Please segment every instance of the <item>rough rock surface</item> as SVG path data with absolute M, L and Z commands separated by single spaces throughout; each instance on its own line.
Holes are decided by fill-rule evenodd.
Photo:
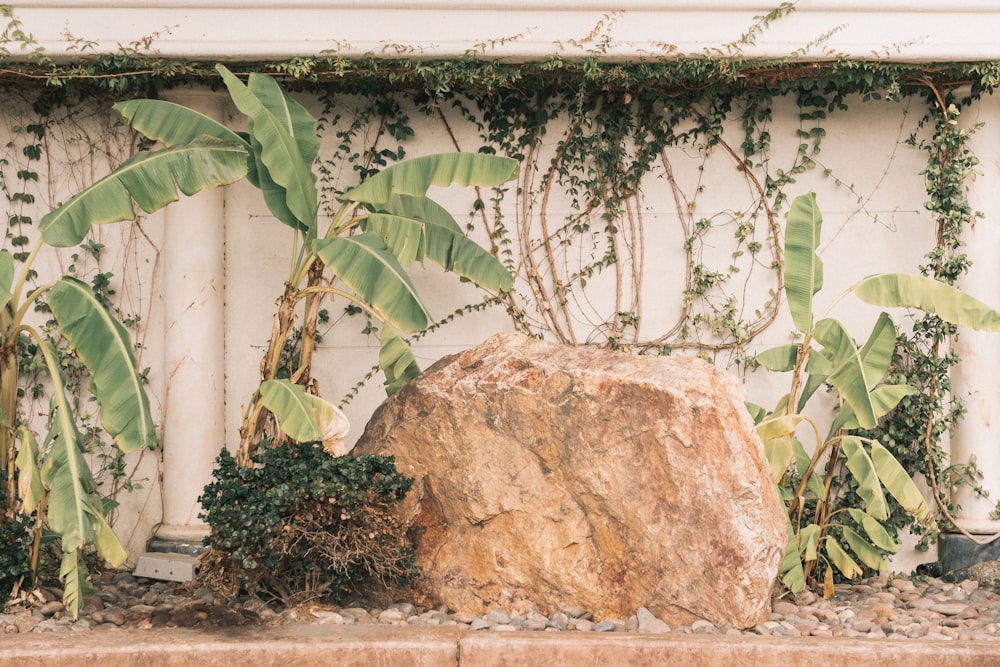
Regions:
M 423 588 L 429 599 L 474 614 L 493 606 L 551 611 L 577 604 L 600 616 L 626 616 L 642 606 L 672 626 L 700 620 L 746 628 L 768 620 L 769 596 L 786 541 L 785 521 L 760 443 L 743 405 L 743 390 L 737 381 L 700 360 L 688 357 L 641 357 L 592 348 L 554 345 L 515 334 L 500 334 L 467 352 L 443 359 L 389 399 L 376 411 L 354 453 L 393 453 L 399 470 L 416 481 L 401 510 L 415 523 L 417 562 L 423 569 Z

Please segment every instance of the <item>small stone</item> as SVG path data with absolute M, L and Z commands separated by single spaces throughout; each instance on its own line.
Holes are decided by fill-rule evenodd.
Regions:
M 390 624 L 405 621 L 405 615 L 399 609 L 388 609 L 378 614 L 377 618 L 379 623 L 384 624 Z
M 573 619 L 573 629 L 579 631 L 586 632 L 593 631 L 595 624 L 594 622 L 586 619 Z
M 547 620 L 530 619 L 526 619 L 521 627 L 525 631 L 531 632 L 544 631 L 547 625 Z
M 640 607 L 636 614 L 638 621 L 638 629 L 639 633 L 647 634 L 654 633 L 668 633 L 671 629 L 669 625 L 656 617 L 645 607 Z
M 312 612 L 316 619 L 316 624 L 331 624 L 340 625 L 344 624 L 344 616 L 336 612 L 327 610 L 316 610 Z
M 948 616 L 953 616 L 963 613 L 969 606 L 963 602 L 945 602 L 935 604 L 929 607 L 929 610 L 941 614 Z
M 121 610 L 113 609 L 103 611 L 102 615 L 104 623 L 108 623 L 117 626 L 122 626 L 125 622 L 125 618 L 124 614 Z
M 413 615 L 417 611 L 414 605 L 410 603 L 406 602 L 398 602 L 390 605 L 390 609 L 396 609 L 403 613 L 404 615 L 409 616 Z
M 475 630 L 482 630 L 487 629 L 491 626 L 484 620 L 477 617 L 472 620 L 470 624 L 470 629 Z
M 716 626 L 709 621 L 704 619 L 700 619 L 693 622 L 691 626 L 692 631 L 696 633 L 707 633 L 716 630 Z
M 39 610 L 42 615 L 46 617 L 50 617 L 59 612 L 65 611 L 65 606 L 61 601 L 55 600 L 54 601 L 46 602 Z
M 785 615 L 797 613 L 799 609 L 797 605 L 783 600 L 778 600 L 773 603 L 771 610 L 778 614 Z
M 592 618 L 584 608 L 580 606 L 570 606 L 562 609 L 562 613 L 571 618 L 583 618 L 588 617 Z
M 485 619 L 489 622 L 500 625 L 509 624 L 511 620 L 510 615 L 501 610 L 491 610 L 486 614 Z
M 616 628 L 614 621 L 603 621 L 593 625 L 592 630 L 594 632 L 614 632 Z M 642 631 L 640 628 L 640 632 Z
M 477 617 L 473 614 L 466 612 L 458 612 L 451 616 L 451 620 L 455 621 L 456 623 L 463 624 L 469 624 L 473 622 Z
M 14 623 L 20 633 L 26 633 L 33 632 L 40 623 L 41 619 L 30 614 L 18 614 L 15 618 Z
M 912 591 L 916 589 L 915 584 L 911 580 L 902 578 L 897 578 L 892 581 L 892 587 L 896 588 L 899 592 L 903 592 Z

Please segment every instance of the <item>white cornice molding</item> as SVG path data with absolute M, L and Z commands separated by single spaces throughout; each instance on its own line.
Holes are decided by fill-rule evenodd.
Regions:
M 308 55 L 452 57 L 474 52 L 491 59 L 530 60 L 556 55 L 575 57 L 596 54 L 615 60 L 686 54 L 717 54 L 720 47 L 737 42 L 756 20 L 780 3 L 757 0 L 620 0 L 612 5 L 594 0 L 478 1 L 460 0 L 304 0 L 30 0 L 11 3 L 15 15 L 51 57 L 64 60 L 81 54 L 84 41 L 92 52 L 113 53 L 128 45 L 149 41 L 149 52 L 167 57 L 230 60 L 284 59 Z M 1000 0 L 800 0 L 792 13 L 776 21 L 741 55 L 762 58 L 799 54 L 808 58 L 846 57 L 907 61 L 1000 59 Z M 599 26 L 599 39 L 585 40 Z M 803 49 L 832 31 L 821 44 Z

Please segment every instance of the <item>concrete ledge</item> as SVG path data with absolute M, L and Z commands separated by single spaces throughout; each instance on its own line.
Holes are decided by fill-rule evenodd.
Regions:
M 789 638 L 743 636 L 556 633 L 506 633 L 461 631 L 454 628 L 418 628 L 369 625 L 345 626 L 298 624 L 281 627 L 256 627 L 154 630 L 120 630 L 10 635 L 0 640 L 0 667 L 98 666 L 103 667 L 249 665 L 256 667 L 295 665 L 466 667 L 596 665 L 732 667 L 780 664 L 784 667 L 905 665 L 909 667 L 968 667 L 1000 663 L 1000 642 L 955 642 L 910 640 Z

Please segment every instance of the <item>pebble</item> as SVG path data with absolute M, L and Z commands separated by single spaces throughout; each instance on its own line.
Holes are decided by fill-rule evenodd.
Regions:
M 335 625 L 364 624 L 423 626 L 449 626 L 485 632 L 583 632 L 846 637 L 892 640 L 912 639 L 946 641 L 1000 640 L 1000 594 L 995 584 L 968 580 L 956 584 L 929 577 L 878 577 L 854 584 L 838 584 L 832 597 L 825 599 L 811 590 L 773 600 L 769 616 L 753 628 L 718 627 L 706 620 L 697 620 L 689 625 L 673 627 L 644 606 L 626 619 L 597 617 L 582 606 L 566 606 L 558 610 L 492 608 L 484 613 L 454 612 L 444 607 L 425 609 L 405 600 L 380 608 L 360 600 L 345 602 L 343 607 L 317 605 L 279 611 L 258 600 L 245 597 L 230 601 L 207 588 L 190 589 L 174 583 L 147 580 L 122 572 L 95 576 L 94 591 L 85 597 L 79 619 L 71 619 L 61 601 L 62 591 L 56 587 L 40 587 L 36 602 L 28 606 L 10 605 L 0 616 L 0 634 L 90 632 L 110 628 L 198 627 L 288 623 L 293 622 Z

